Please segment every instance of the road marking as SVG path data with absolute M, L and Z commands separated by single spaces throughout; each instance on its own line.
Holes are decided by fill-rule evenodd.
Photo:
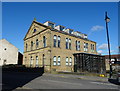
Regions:
M 111 85 L 115 86 L 117 85 L 107 83 L 97 82 L 89 82 L 91 83 L 104 85 Z

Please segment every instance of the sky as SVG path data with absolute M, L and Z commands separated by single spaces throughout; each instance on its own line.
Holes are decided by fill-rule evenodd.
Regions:
M 6 39 L 7 40 L 18 48 L 21 53 L 25 52 L 24 51 L 24 42 L 23 40 L 34 18 L 36 18 L 38 22 L 43 23 L 47 21 L 50 21 L 56 23 L 56 25 L 62 25 L 66 27 L 67 28 L 74 29 L 74 31 L 79 31 L 88 35 L 88 39 L 89 39 L 96 42 L 97 44 L 97 52 L 103 54 L 101 55 L 106 55 L 108 54 L 107 41 L 106 31 L 105 20 L 105 11 L 109 12 L 108 13 L 108 17 L 110 18 L 110 22 L 108 24 L 109 36 L 110 38 L 111 54 L 117 54 L 118 52 L 118 3 L 116 2 L 55 2 L 57 3 L 53 2 L 20 2 L 3 2 L 2 5 L 2 38 Z

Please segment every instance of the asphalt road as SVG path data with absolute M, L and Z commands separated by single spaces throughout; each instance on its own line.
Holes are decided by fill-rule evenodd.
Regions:
M 61 76 L 61 77 L 56 76 L 52 75 L 44 75 L 37 73 L 27 73 L 11 72 L 4 72 L 3 75 L 3 85 L 2 83 L 3 89 L 7 89 L 7 91 L 11 90 L 20 89 L 107 89 L 105 90 L 110 89 L 116 89 L 120 88 L 120 87 L 117 86 L 119 85 L 115 85 L 108 82 L 104 82 L 87 80 L 82 79 L 70 78 L 65 78 Z
M 93 81 L 80 79 L 70 78 L 59 77 L 51 76 L 43 75 L 45 76 L 39 77 L 33 80 L 27 84 L 26 84 L 22 87 L 25 89 L 118 89 L 118 86 L 110 83 L 109 82 L 105 82 Z

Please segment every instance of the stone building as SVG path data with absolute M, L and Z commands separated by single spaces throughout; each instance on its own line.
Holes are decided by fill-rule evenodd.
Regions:
M 17 64 L 18 60 L 18 48 L 17 48 L 6 40 L 7 39 L 1 39 L 0 42 L 0 66 L 4 65 L 13 64 Z
M 45 71 L 62 71 L 73 72 L 74 70 L 74 53 L 84 53 L 93 54 L 97 54 L 96 49 L 96 42 L 92 41 L 87 38 L 87 35 L 77 31 L 75 31 L 72 29 L 65 28 L 64 26 L 58 25 L 56 27 L 56 24 L 52 22 L 48 21 L 44 23 L 43 24 L 38 22 L 35 20 L 34 20 L 29 28 L 27 33 L 24 38 L 24 49 L 23 64 L 28 67 L 44 67 L 45 69 Z

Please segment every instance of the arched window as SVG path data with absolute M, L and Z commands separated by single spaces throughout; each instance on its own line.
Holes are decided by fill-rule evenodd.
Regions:
M 56 56 L 54 56 L 53 59 L 53 65 L 57 65 L 56 60 Z
M 33 41 L 31 41 L 31 50 L 33 50 Z
M 33 32 L 34 33 L 38 30 L 34 29 Z
M 31 55 L 30 60 L 30 66 L 31 68 L 33 64 L 33 60 Z
M 39 44 L 39 42 L 37 38 L 36 40 L 36 50 L 38 48 Z
M 68 65 L 68 57 L 66 57 L 66 65 Z
M 72 57 L 70 57 L 69 64 L 71 67 L 72 63 Z
M 80 41 L 78 41 L 78 50 L 80 50 Z
M 47 37 L 43 36 L 43 47 L 46 47 L 46 38 Z
M 36 67 L 38 67 L 38 56 L 36 56 Z
M 58 36 L 58 47 L 60 47 L 60 36 Z
M 71 39 L 69 39 L 69 49 L 71 49 Z
M 68 38 L 66 38 L 66 49 L 68 49 Z
M 77 43 L 78 45 L 77 41 L 77 39 L 75 43 L 76 45 L 76 50 L 78 50 L 78 48 Z
M 56 47 L 56 40 L 57 38 L 55 34 L 54 37 L 54 41 L 53 39 L 54 43 L 54 47 Z
M 62 64 L 61 63 L 61 60 L 59 55 L 58 57 L 58 65 Z

